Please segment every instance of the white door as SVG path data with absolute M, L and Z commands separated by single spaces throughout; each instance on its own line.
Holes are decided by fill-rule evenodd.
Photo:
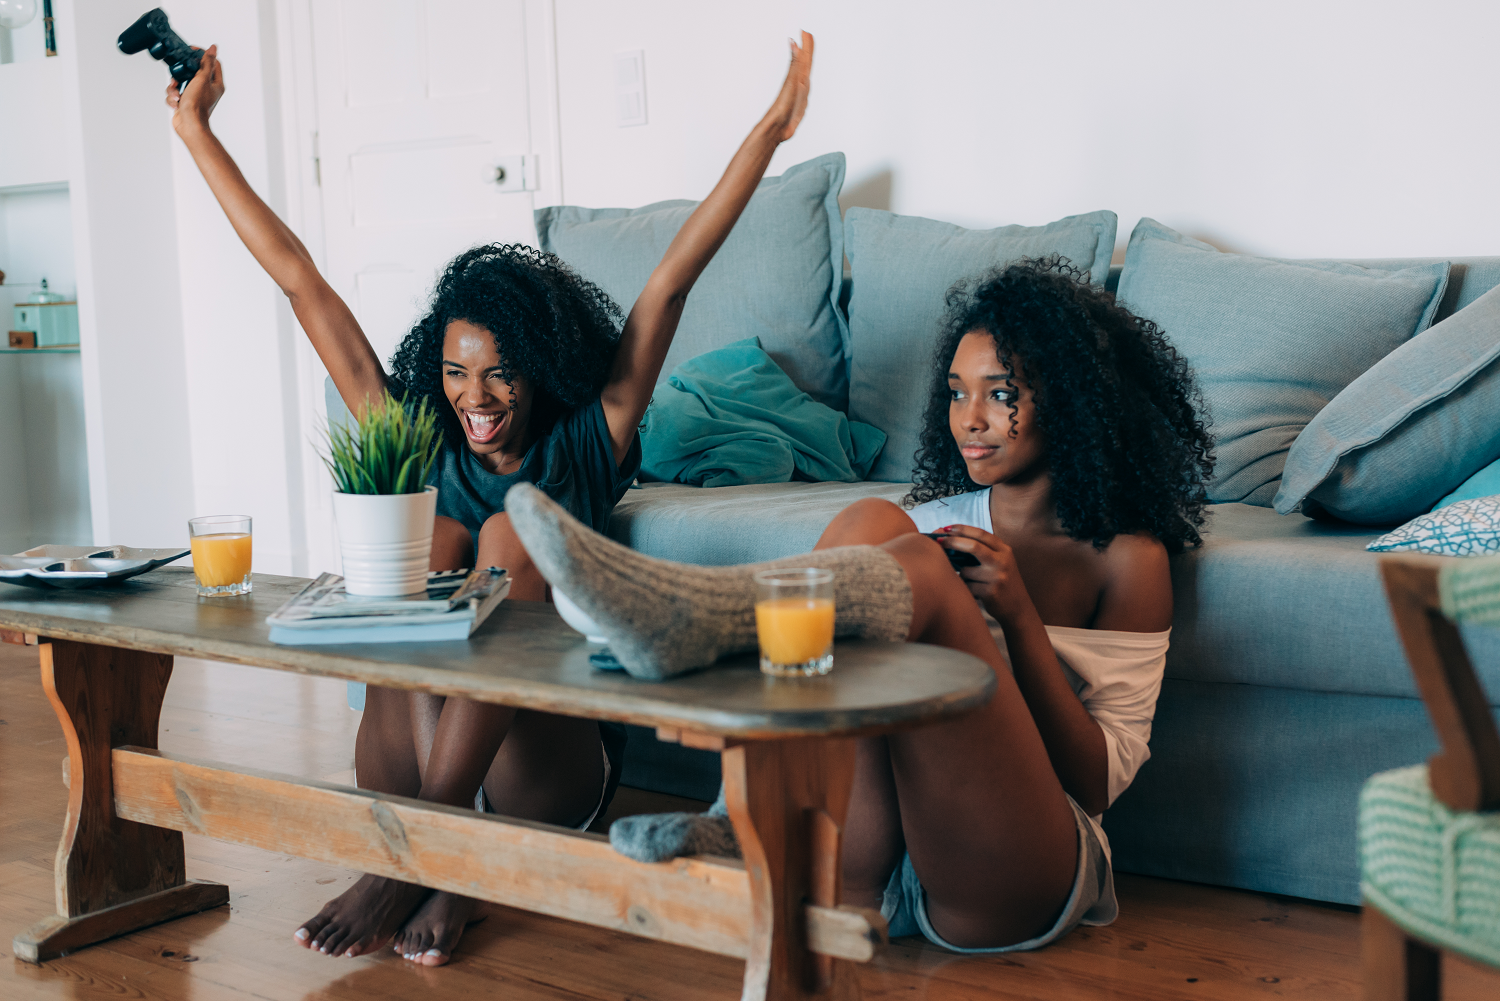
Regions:
M 532 182 L 522 179 L 521 158 L 533 153 L 528 96 L 526 13 L 524 0 L 313 0 L 313 49 L 317 86 L 318 148 L 327 279 L 354 311 L 381 360 L 386 361 L 425 305 L 425 298 L 443 265 L 475 243 L 534 241 Z M 504 182 L 497 182 L 497 167 L 506 166 Z

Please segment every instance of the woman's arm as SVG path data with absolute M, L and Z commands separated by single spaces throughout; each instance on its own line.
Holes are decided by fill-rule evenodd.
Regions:
M 290 300 L 294 312 L 350 410 L 361 415 L 367 399 L 377 399 L 386 389 L 386 375 L 376 354 L 349 309 L 318 272 L 308 252 L 296 236 L 255 193 L 209 127 L 209 118 L 224 89 L 222 66 L 216 57 L 216 45 L 206 51 L 199 69 L 184 93 L 174 81 L 167 90 L 167 104 L 175 110 L 173 124 L 242 242 Z
M 601 396 L 617 463 L 623 461 L 650 400 L 654 386 L 680 320 L 687 295 L 729 233 L 759 183 L 778 145 L 793 136 L 805 111 L 808 98 L 813 47 L 812 35 L 802 32 L 802 45 L 791 44 L 791 67 L 775 103 L 738 150 L 718 184 L 683 225 L 632 308 L 624 328 L 613 369 Z

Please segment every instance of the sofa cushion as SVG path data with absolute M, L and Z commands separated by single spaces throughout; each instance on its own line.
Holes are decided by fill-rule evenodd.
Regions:
M 843 153 L 831 153 L 794 166 L 778 177 L 764 178 L 736 225 L 691 292 L 657 384 L 682 361 L 748 336 L 758 336 L 763 347 L 802 390 L 818 401 L 841 411 L 847 407 L 846 328 L 837 304 L 842 282 L 843 232 L 837 200 L 846 169 Z M 677 199 L 633 209 L 596 209 L 558 205 L 535 210 L 535 221 L 541 248 L 562 258 L 628 310 L 644 288 L 649 277 L 697 202 Z
M 888 442 L 871 475 L 872 480 L 909 482 L 927 398 L 933 376 L 933 348 L 944 313 L 946 292 L 956 282 L 1023 258 L 1059 254 L 1103 284 L 1113 250 L 1118 218 L 1110 211 L 1097 211 L 1034 227 L 1012 225 L 989 230 L 972 230 L 939 221 L 862 208 L 850 208 L 845 218 L 845 242 L 853 277 L 849 311 L 850 350 L 849 416 L 883 430 Z
M 1337 394 L 1377 361 L 1432 323 L 1442 302 L 1450 266 L 1442 261 L 1393 272 L 1328 261 L 1294 262 L 1224 253 L 1145 218 L 1132 233 L 1117 294 L 1124 305 L 1157 323 L 1195 369 L 1217 440 L 1217 469 L 1208 491 L 1211 501 L 1269 505 L 1276 494 L 1288 450 L 1299 433 Z
M 867 497 L 881 497 L 898 503 L 911 485 L 874 482 L 838 483 L 793 482 L 705 488 L 681 484 L 649 483 L 628 491 L 612 515 L 607 533 L 616 540 L 648 555 L 689 563 L 721 565 L 761 561 L 810 551 L 833 518 L 852 502 Z
M 1284 513 L 1301 506 L 1360 524 L 1389 525 L 1417 517 L 1500 454 L 1500 338 L 1500 288 L 1492 289 L 1465 308 L 1398 347 L 1345 388 L 1308 425 L 1290 449 L 1274 507 Z
M 1174 558 L 1172 566 L 1175 602 L 1174 629 L 1167 657 L 1166 677 L 1353 694 L 1417 697 L 1409 667 L 1392 622 L 1379 571 L 1380 556 L 1363 549 L 1377 534 L 1359 527 L 1315 521 L 1300 515 L 1282 516 L 1265 507 L 1225 503 L 1213 507 L 1203 546 Z M 1462 629 L 1472 659 L 1493 704 L 1500 707 L 1500 629 L 1464 625 Z

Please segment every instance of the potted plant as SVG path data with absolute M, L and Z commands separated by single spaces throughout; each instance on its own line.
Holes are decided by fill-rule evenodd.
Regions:
M 425 400 L 413 411 L 387 393 L 376 401 L 369 401 L 358 420 L 328 427 L 325 462 L 335 481 L 334 505 L 346 591 L 352 595 L 391 597 L 424 592 L 426 588 L 438 488 L 426 485 L 440 447 L 436 416 Z

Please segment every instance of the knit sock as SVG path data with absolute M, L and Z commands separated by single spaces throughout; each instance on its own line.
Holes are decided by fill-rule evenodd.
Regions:
M 639 815 L 622 818 L 614 822 L 609 831 L 611 845 L 619 853 L 641 862 L 663 862 L 680 856 L 707 855 L 736 858 L 741 857 L 741 851 L 727 812 L 722 782 L 717 798 L 705 813 L 672 813 Z
M 659 680 L 709 664 L 724 655 L 756 649 L 754 571 L 773 568 L 812 567 L 834 569 L 835 636 L 902 642 L 907 637 L 912 615 L 912 591 L 902 566 L 892 555 L 875 546 L 854 546 L 819 551 L 764 563 L 727 567 L 703 567 L 646 557 L 585 527 L 534 486 L 523 483 L 509 489 L 504 504 L 512 526 L 544 578 L 586 612 L 609 639 L 609 648 L 632 676 Z

